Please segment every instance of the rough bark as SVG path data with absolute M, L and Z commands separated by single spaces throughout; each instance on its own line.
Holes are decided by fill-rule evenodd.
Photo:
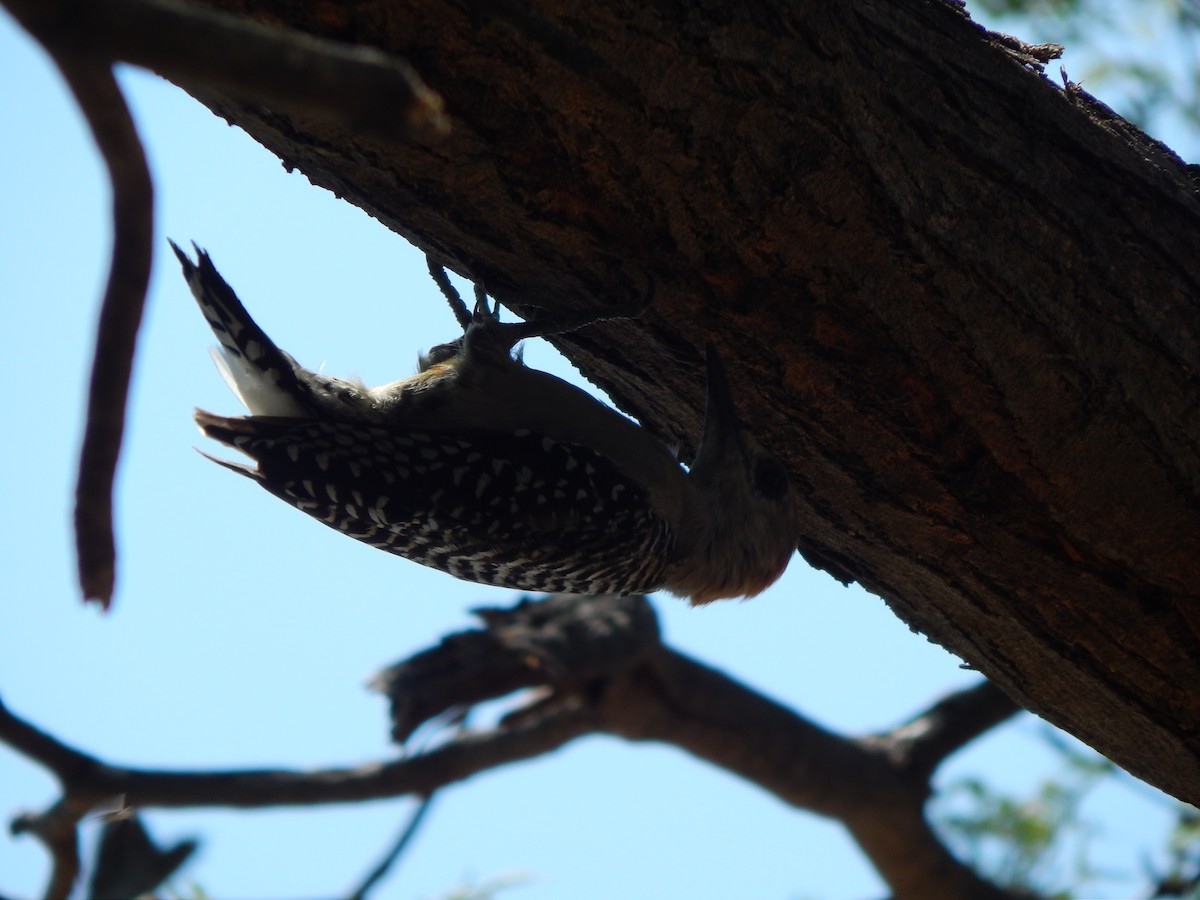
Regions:
M 1200 339 L 1200 202 L 1186 166 L 1073 91 L 1061 89 L 951 6 L 937 2 L 564 3 L 222 0 L 212 5 L 403 56 L 445 101 L 453 133 L 436 144 L 385 142 L 190 86 L 196 95 L 296 167 L 520 310 L 619 312 L 654 286 L 654 306 L 636 321 L 604 323 L 556 342 L 585 373 L 650 428 L 688 448 L 699 430 L 704 342 L 722 351 L 747 426 L 788 463 L 804 530 L 798 546 L 809 562 L 881 595 L 904 621 L 972 663 L 1022 703 L 1177 797 L 1200 802 L 1200 453 Z

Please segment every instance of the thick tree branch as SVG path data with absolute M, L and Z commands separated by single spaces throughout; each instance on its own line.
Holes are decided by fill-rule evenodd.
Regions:
M 728 677 L 669 649 L 649 669 L 615 684 L 605 698 L 605 729 L 628 738 L 668 742 L 757 784 L 791 805 L 841 820 L 897 897 L 986 898 L 1010 896 L 957 861 L 931 830 L 923 812 L 929 789 L 927 780 L 897 765 L 870 744 L 836 736 Z
M 1199 613 L 1200 567 L 1200 331 L 1200 200 L 1188 169 L 1174 154 L 1037 73 L 1054 51 L 999 42 L 950 3 L 874 0 L 845 4 L 770 1 L 666 10 L 624 1 L 592 7 L 537 0 L 524 16 L 489 15 L 469 5 L 371 0 L 352 13 L 365 41 L 409 58 L 447 101 L 456 129 L 434 152 L 410 144 L 379 153 L 350 131 L 281 119 L 215 91 L 195 93 L 314 180 L 354 203 L 523 313 L 602 314 L 656 284 L 656 303 L 639 321 L 598 325 L 555 342 L 624 408 L 688 453 L 699 431 L 701 348 L 711 340 L 723 354 L 746 427 L 786 460 L 796 491 L 802 552 L 811 563 L 883 596 L 903 619 L 974 665 L 1004 690 L 1139 775 L 1184 799 L 1200 799 L 1200 701 Z M 314 6 L 269 0 L 210 0 L 212 5 L 257 16 L 271 14 L 318 36 L 335 33 Z M 563 62 L 566 46 L 582 48 L 586 66 Z
M 509 610 L 485 610 L 485 630 L 451 635 L 439 645 L 385 671 L 375 682 L 391 698 L 396 734 L 408 734 L 420 724 L 413 712 L 421 708 L 429 718 L 455 705 L 498 696 L 507 688 L 543 683 L 552 693 L 506 720 L 514 724 L 586 703 L 596 709 L 597 729 L 632 740 L 652 740 L 672 744 L 754 783 L 792 806 L 835 818 L 845 823 L 898 897 L 1008 896 L 955 860 L 930 829 L 922 811 L 929 791 L 928 773 L 873 740 L 860 741 L 839 737 L 719 672 L 662 645 L 651 609 L 642 597 L 555 597 L 536 603 L 526 600 Z M 966 725 L 957 730 L 959 742 L 964 744 Z

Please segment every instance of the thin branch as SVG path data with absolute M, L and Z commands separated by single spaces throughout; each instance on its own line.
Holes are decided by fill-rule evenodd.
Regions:
M 78 821 L 104 797 L 121 796 L 127 806 L 135 808 L 168 808 L 225 806 L 244 808 L 284 805 L 310 805 L 357 801 L 418 794 L 426 798 L 393 851 L 359 891 L 360 895 L 391 866 L 415 833 L 437 788 L 504 764 L 542 755 L 580 736 L 596 731 L 595 717 L 585 708 L 558 709 L 555 715 L 501 731 L 463 736 L 420 756 L 392 762 L 318 771 L 252 770 L 203 773 L 142 770 L 109 765 L 62 742 L 11 712 L 0 700 L 0 741 L 51 770 L 62 784 L 64 796 L 43 814 L 19 814 L 11 824 L 13 834 L 32 833 L 45 845 L 53 860 L 53 873 L 46 897 L 66 897 L 79 874 Z
M 430 809 L 436 794 L 431 793 L 423 798 L 400 834 L 393 847 L 380 863 L 372 870 L 357 889 L 349 895 L 349 900 L 364 900 L 372 889 L 385 877 L 413 840 Z
M 11 712 L 0 697 L 0 741 L 51 771 L 64 787 L 74 783 L 87 771 L 100 765 L 95 758 L 62 742 Z
M 203 772 L 135 769 L 111 765 L 75 750 L 36 728 L 0 705 L 0 740 L 54 771 L 69 795 L 86 796 L 94 803 L 105 797 L 123 795 L 127 805 L 136 808 L 228 807 L 245 808 L 291 805 L 316 805 L 398 797 L 411 794 L 428 795 L 437 789 L 501 765 L 535 757 L 598 729 L 595 715 L 582 705 L 506 730 L 465 735 L 418 756 L 387 762 L 377 762 L 354 767 L 307 771 L 258 769 Z
M 116 59 L 142 66 L 184 86 L 224 92 L 289 113 L 313 116 L 339 124 L 357 134 L 368 133 L 385 139 L 444 136 L 450 129 L 440 96 L 426 87 L 408 62 L 376 49 L 343 44 L 177 0 L 52 0 L 3 0 L 31 31 Z

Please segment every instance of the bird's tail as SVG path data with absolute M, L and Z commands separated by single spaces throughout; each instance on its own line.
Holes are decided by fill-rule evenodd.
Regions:
M 181 264 L 185 278 L 202 312 L 220 343 L 219 348 L 213 350 L 213 358 L 225 381 L 251 414 L 273 416 L 303 416 L 309 413 L 299 400 L 305 393 L 298 388 L 297 365 L 291 356 L 276 346 L 251 317 L 233 290 L 219 274 L 207 253 L 194 245 L 198 257 L 195 263 L 172 241 L 171 246 Z

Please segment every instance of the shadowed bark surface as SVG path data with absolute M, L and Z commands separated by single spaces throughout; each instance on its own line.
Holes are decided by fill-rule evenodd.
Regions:
M 789 465 L 802 524 L 799 549 L 811 563 L 881 595 L 908 624 L 965 658 L 1022 703 L 1168 792 L 1200 801 L 1200 600 L 1200 413 L 1196 377 L 1200 364 L 1200 203 L 1188 167 L 1073 88 L 1064 90 L 1039 74 L 1035 58 L 1000 43 L 945 3 L 505 4 L 221 1 L 223 9 L 401 55 L 444 101 L 453 129 L 442 141 L 405 143 L 370 138 L 193 87 L 199 97 L 293 165 L 524 313 L 628 310 L 653 286 L 654 306 L 636 321 L 605 323 L 555 341 L 619 405 L 666 439 L 693 450 L 703 402 L 703 344 L 712 340 L 725 359 L 746 426 Z

